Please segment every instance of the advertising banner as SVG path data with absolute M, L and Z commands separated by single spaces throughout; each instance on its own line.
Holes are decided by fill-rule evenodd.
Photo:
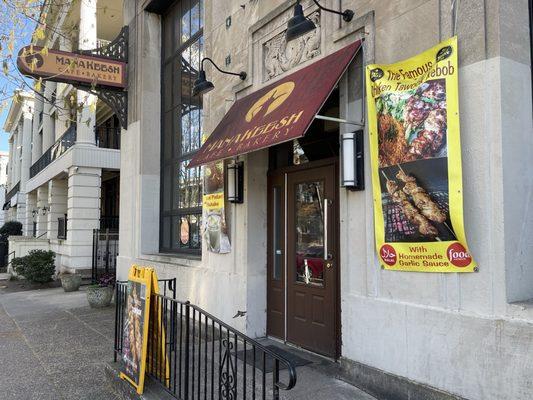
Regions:
M 457 38 L 453 37 L 415 57 L 390 65 L 368 65 L 366 71 L 366 79 L 372 174 L 376 244 L 379 260 L 385 269 L 427 272 L 473 272 L 476 265 L 471 256 L 466 243 L 463 219 L 463 198 L 458 96 Z
M 203 190 L 203 225 L 204 239 L 208 250 L 215 253 L 228 253 L 232 250 L 227 232 L 227 226 L 225 217 L 224 194 L 224 162 L 206 164 L 203 168 L 204 181 Z

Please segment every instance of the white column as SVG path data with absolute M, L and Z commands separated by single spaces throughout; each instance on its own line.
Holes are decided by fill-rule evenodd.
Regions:
M 7 187 L 7 191 L 8 191 L 12 188 L 13 180 L 13 149 L 14 147 L 13 138 L 12 136 L 9 140 L 9 158 L 8 163 Z
M 69 269 L 88 270 L 91 268 L 92 256 L 92 240 L 93 230 L 99 228 L 100 208 L 101 168 L 81 167 L 74 166 L 69 168 L 68 191 L 67 232 L 67 244 L 69 255 Z
M 78 46 L 80 50 L 87 49 L 92 49 L 96 48 L 97 36 L 97 25 L 96 12 L 97 0 L 85 0 L 80 3 L 79 41 Z M 95 136 L 94 132 L 96 115 L 95 112 L 90 110 L 90 105 L 96 102 L 96 97 L 78 89 L 77 96 L 78 104 L 83 103 L 84 107 L 78 112 L 77 127 L 77 143 L 95 145 Z
M 47 100 L 43 105 L 43 119 L 42 148 L 42 153 L 46 152 L 52 145 L 55 141 L 55 123 L 54 119 L 50 116 L 52 107 L 50 103 L 52 97 L 52 93 L 56 90 L 57 84 L 54 82 L 47 82 L 45 88 L 44 95 Z
M 21 192 L 25 192 L 25 185 L 29 178 L 29 172 L 31 164 L 32 159 L 31 158 L 32 152 L 31 148 L 32 136 L 32 127 L 33 115 L 29 107 L 25 107 L 23 111 L 22 138 L 22 146 L 20 178 L 21 184 L 20 188 Z
M 13 186 L 17 184 L 19 182 L 20 178 L 20 155 L 19 157 L 20 151 L 19 149 L 20 145 L 20 139 L 21 133 L 18 127 L 14 134 L 14 138 L 13 161 Z
M 43 109 L 43 99 L 37 94 L 34 104 L 35 109 L 34 114 L 32 130 L 32 140 L 31 163 L 32 166 L 40 157 L 42 153 L 42 137 L 39 133 L 39 126 L 42 122 L 40 116 Z M 44 120 L 44 114 L 43 117 Z
M 53 179 L 48 182 L 48 202 L 50 209 L 47 215 L 48 219 L 48 239 L 57 239 L 58 231 L 58 218 L 64 217 L 67 213 L 68 185 L 68 181 L 65 179 Z
M 37 204 L 37 193 L 34 191 L 26 194 L 26 222 L 23 226 L 23 232 L 25 236 L 33 236 L 33 224 L 36 219 L 33 214 L 33 212 L 36 208 Z
M 48 185 L 43 185 L 37 189 L 37 210 L 38 212 L 36 217 L 37 227 L 37 236 L 40 236 L 47 232 L 47 227 L 48 229 L 47 222 L 48 222 L 47 217 L 47 212 L 43 212 L 43 210 L 48 208 Z

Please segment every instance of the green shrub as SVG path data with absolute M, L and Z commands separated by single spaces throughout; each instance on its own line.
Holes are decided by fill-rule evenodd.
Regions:
M 2 242 L 7 243 L 9 235 L 10 236 L 18 236 L 22 235 L 22 225 L 20 222 L 16 221 L 8 221 L 1 227 L 0 228 L 0 242 Z
M 21 257 L 17 257 L 12 260 L 12 265 L 16 273 L 23 276 L 23 277 L 32 282 L 41 283 L 45 283 L 51 281 L 55 271 L 55 267 L 54 263 L 55 259 L 55 254 L 53 251 L 37 250 L 31 250 L 27 256 Z

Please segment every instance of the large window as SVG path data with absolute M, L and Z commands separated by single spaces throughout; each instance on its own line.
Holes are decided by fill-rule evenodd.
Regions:
M 162 88 L 161 195 L 160 250 L 164 252 L 179 252 L 200 254 L 201 244 L 202 183 L 201 168 L 187 168 L 188 163 L 201 144 L 202 130 L 202 97 L 192 97 L 192 86 L 197 77 L 203 53 L 203 0 L 183 0 L 176 3 L 163 17 L 162 70 Z

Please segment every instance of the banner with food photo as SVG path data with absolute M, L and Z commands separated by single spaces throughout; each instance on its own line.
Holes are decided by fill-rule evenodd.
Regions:
M 366 71 L 367 102 L 370 139 L 376 244 L 379 259 L 385 269 L 430 272 L 473 272 L 476 265 L 469 252 L 464 232 L 461 154 L 458 97 L 457 37 L 453 37 L 415 57 L 390 65 L 368 65 Z
M 227 231 L 227 227 L 225 215 L 224 180 L 224 162 L 217 162 L 208 164 L 203 167 L 204 184 L 203 187 L 203 225 L 204 239 L 209 251 L 222 254 L 231 252 L 231 247 Z

